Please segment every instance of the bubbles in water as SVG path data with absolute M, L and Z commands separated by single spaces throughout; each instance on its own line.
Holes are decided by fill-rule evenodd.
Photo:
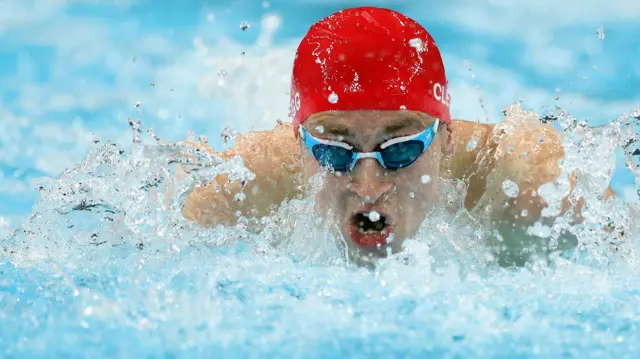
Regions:
M 507 179 L 508 180 L 503 181 L 502 186 L 503 191 L 508 197 L 513 198 L 517 197 L 519 192 L 519 188 L 517 184 L 516 183 L 512 181 Z
M 520 214 L 522 217 L 526 217 L 528 214 L 528 210 L 524 209 L 523 209 Z
M 333 92 L 329 95 L 328 100 L 329 102 L 333 104 L 336 104 L 338 101 L 338 95 L 334 92 Z
M 381 217 L 379 213 L 376 211 L 371 211 L 368 213 L 368 217 L 372 222 L 376 222 L 381 219 L 379 218 Z
M 605 31 L 603 26 L 600 26 L 596 31 L 596 33 L 598 37 L 599 40 L 604 40 L 605 38 Z
M 250 26 L 250 24 L 248 22 L 244 21 L 240 23 L 240 29 L 243 31 L 247 30 Z
M 423 175 L 421 178 L 421 182 L 424 184 L 427 184 L 431 182 L 431 176 L 427 175 Z
M 527 228 L 527 234 L 538 237 L 543 238 L 548 238 L 551 234 L 551 228 L 548 226 L 543 224 L 538 221 L 532 226 Z
M 473 136 L 467 144 L 466 147 L 466 151 L 468 152 L 472 151 L 477 148 L 479 142 L 479 138 L 477 136 Z

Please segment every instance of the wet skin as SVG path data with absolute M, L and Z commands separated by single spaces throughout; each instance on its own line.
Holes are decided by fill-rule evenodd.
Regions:
M 507 240 L 494 250 L 501 265 L 521 265 L 529 258 L 522 249 L 528 246 L 526 227 L 536 222 L 546 204 L 535 192 L 539 186 L 555 179 L 560 173 L 557 162 L 564 157 L 560 134 L 550 125 L 533 120 L 525 126 L 508 115 L 498 126 L 455 120 L 448 126 L 442 124 L 428 149 L 409 167 L 394 171 L 386 170 L 374 159 L 361 159 L 351 172 L 333 173 L 320 166 L 293 131 L 290 124 L 279 124 L 274 130 L 238 135 L 234 146 L 219 155 L 224 158 L 242 157 L 246 167 L 257 175 L 243 191 L 247 197 L 242 201 L 235 201 L 232 197 L 242 189 L 238 182 L 228 183 L 226 174 L 215 178 L 210 184 L 195 188 L 190 194 L 183 210 L 183 216 L 204 226 L 235 223 L 237 210 L 245 216 L 261 217 L 269 214 L 288 198 L 302 198 L 305 194 L 305 185 L 312 176 L 324 173 L 322 184 L 315 194 L 315 202 L 319 212 L 336 223 L 353 256 L 369 255 L 382 256 L 388 252 L 387 247 L 367 248 L 353 240 L 357 230 L 353 215 L 374 210 L 383 215 L 388 229 L 394 232 L 393 241 L 387 246 L 394 252 L 400 251 L 404 240 L 414 234 L 436 202 L 441 179 L 460 179 L 468 186 L 464 205 L 467 210 L 485 215 Z M 346 142 L 362 152 L 375 151 L 381 143 L 391 138 L 418 133 L 436 120 L 422 113 L 407 111 L 338 111 L 315 114 L 302 124 L 315 137 Z M 503 192 L 502 183 L 508 179 L 519 185 L 518 197 L 510 198 Z M 571 206 L 565 199 L 563 212 Z M 423 175 L 430 179 L 423 184 Z M 605 196 L 614 194 L 610 188 Z M 524 209 L 528 216 L 520 216 Z

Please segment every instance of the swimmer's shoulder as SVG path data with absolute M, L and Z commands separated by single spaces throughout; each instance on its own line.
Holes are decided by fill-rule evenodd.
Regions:
M 183 208 L 183 214 L 187 219 L 195 221 L 205 226 L 213 226 L 217 224 L 233 224 L 239 215 L 247 217 L 261 217 L 269 214 L 285 200 L 298 197 L 299 193 L 299 175 L 300 171 L 299 158 L 299 147 L 290 124 L 279 123 L 273 129 L 262 131 L 254 131 L 234 136 L 232 146 L 217 155 L 224 159 L 240 157 L 248 170 L 255 174 L 255 178 L 244 184 L 234 181 L 230 181 L 227 175 L 223 174 L 211 179 L 209 184 L 196 187 L 191 191 Z M 241 201 L 236 200 L 236 194 L 243 192 L 245 199 Z M 214 152 L 209 147 L 208 152 Z
M 474 165 L 478 156 L 485 147 L 494 125 L 464 120 L 456 119 L 451 122 L 452 138 L 454 148 L 452 156 L 447 158 L 443 163 L 446 167 L 445 173 L 446 177 L 457 178 L 461 179 L 471 170 Z
M 482 196 L 486 194 L 492 182 L 501 183 L 505 179 L 511 179 L 523 188 L 531 189 L 536 188 L 541 184 L 552 180 L 559 175 L 558 161 L 564 156 L 561 134 L 549 124 L 543 124 L 529 113 L 521 112 L 519 108 L 505 112 L 505 117 L 497 124 L 480 123 L 472 121 L 456 120 L 452 122 L 454 149 L 454 155 L 442 162 L 446 165 L 442 172 L 452 178 L 461 179 L 467 183 L 468 189 L 465 204 L 467 208 L 472 208 Z

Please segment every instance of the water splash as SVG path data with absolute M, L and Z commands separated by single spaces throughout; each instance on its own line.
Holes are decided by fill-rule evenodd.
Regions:
M 238 158 L 224 160 L 207 151 L 194 136 L 177 143 L 166 143 L 144 130 L 139 122 L 132 122 L 133 146 L 127 151 L 110 141 L 97 145 L 81 164 L 64 172 L 59 178 L 40 183 L 41 198 L 28 222 L 1 243 L 0 291 L 0 346 L 5 356 L 99 356 L 103 354 L 147 356 L 276 356 L 287 357 L 379 355 L 392 352 L 401 356 L 526 357 L 560 357 L 569 352 L 586 353 L 584 357 L 626 356 L 639 354 L 637 319 L 640 315 L 638 266 L 633 254 L 639 226 L 631 219 L 639 212 L 618 198 L 602 199 L 614 147 L 622 145 L 628 155 L 628 165 L 637 177 L 633 112 L 602 128 L 588 128 L 557 108 L 551 114 L 565 134 L 563 141 L 567 148 L 561 178 L 538 191 L 554 207 L 560 202 L 570 172 L 578 172 L 574 194 L 585 198 L 583 221 L 576 225 L 563 216 L 550 223 L 535 223 L 550 248 L 563 229 L 578 237 L 578 246 L 547 264 L 534 263 L 524 268 L 498 268 L 486 244 L 505 240 L 475 214 L 462 209 L 465 196 L 464 182 L 442 181 L 437 206 L 427 217 L 416 235 L 405 242 L 405 251 L 385 257 L 374 270 L 352 266 L 332 223 L 321 220 L 310 198 L 286 201 L 271 218 L 239 218 L 238 226 L 203 228 L 186 221 L 180 213 L 187 193 L 195 185 L 207 184 L 217 174 L 228 173 L 232 180 L 250 181 L 255 177 Z M 319 174 L 309 183 L 312 194 L 322 182 L 324 174 Z M 260 222 L 261 231 L 251 231 L 251 222 Z

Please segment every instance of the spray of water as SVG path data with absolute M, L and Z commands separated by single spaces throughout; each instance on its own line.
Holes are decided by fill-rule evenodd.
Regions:
M 133 137 L 130 151 L 113 142 L 98 143 L 79 165 L 39 185 L 41 198 L 28 221 L 0 243 L 0 351 L 4 357 L 80 356 L 193 357 L 339 357 L 374 356 L 392 352 L 399 357 L 637 357 L 640 351 L 638 262 L 637 258 L 639 206 L 615 197 L 605 200 L 602 195 L 612 174 L 615 148 L 623 148 L 629 168 L 640 185 L 638 141 L 640 107 L 602 127 L 590 127 L 557 107 L 542 116 L 512 106 L 508 111 L 513 123 L 541 120 L 558 124 L 565 151 L 560 178 L 537 189 L 549 206 L 547 216 L 527 228 L 539 238 L 543 248 L 556 248 L 564 232 L 575 236 L 575 246 L 546 261 L 534 262 L 523 268 L 498 267 L 492 246 L 506 240 L 477 213 L 464 210 L 465 187 L 460 181 L 442 181 L 438 204 L 414 237 L 405 241 L 405 250 L 380 260 L 373 269 L 354 266 L 333 224 L 316 214 L 312 198 L 325 173 L 312 178 L 307 198 L 286 200 L 271 217 L 238 219 L 237 225 L 202 228 L 186 220 L 181 213 L 189 190 L 224 172 L 232 181 L 249 182 L 256 177 L 238 158 L 222 159 L 203 149 L 207 139 L 192 136 L 178 143 L 166 143 L 133 118 L 129 120 Z M 245 70 L 254 61 L 262 69 L 265 61 L 284 62 L 277 56 L 244 60 L 235 67 L 228 58 L 220 65 L 229 69 L 204 79 L 214 84 L 213 95 L 235 100 L 237 107 L 250 111 L 257 106 L 247 94 L 259 86 L 247 79 L 286 84 L 289 77 L 270 74 L 254 77 Z M 572 209 L 553 219 L 567 193 L 572 207 L 584 198 L 580 222 L 574 223 Z M 520 190 L 509 182 L 499 187 L 508 197 Z M 278 117 L 266 111 L 253 115 L 266 123 Z M 265 108 L 287 102 L 265 99 Z M 568 184 L 571 176 L 577 176 L 573 192 Z M 226 140 L 233 136 L 229 129 L 221 134 Z M 479 145 L 472 139 L 468 151 Z

